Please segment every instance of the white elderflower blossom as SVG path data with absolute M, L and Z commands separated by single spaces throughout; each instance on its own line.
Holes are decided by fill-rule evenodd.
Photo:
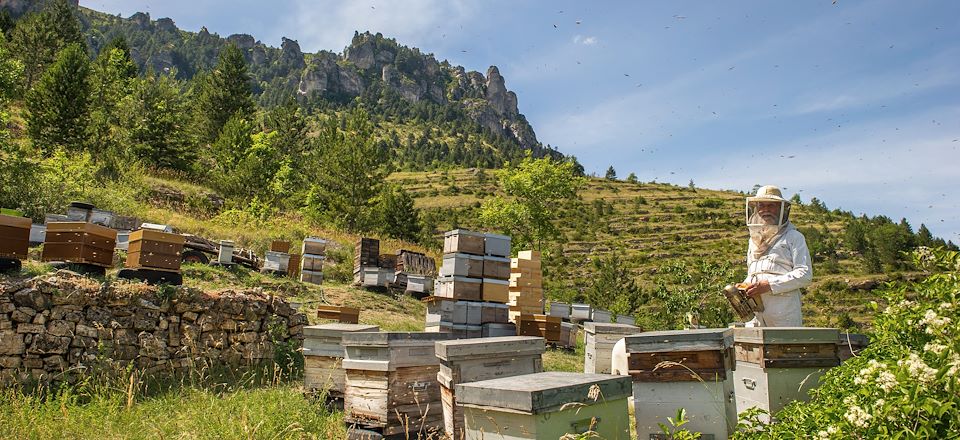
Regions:
M 929 366 L 915 353 L 911 353 L 907 359 L 898 361 L 898 365 L 907 368 L 910 374 L 916 378 L 920 382 L 925 384 L 931 382 L 935 379 L 937 371 Z
M 862 409 L 862 408 L 856 405 L 852 405 L 847 412 L 844 417 L 853 425 L 859 428 L 865 428 L 869 426 L 869 422 L 872 417 L 873 416 Z
M 944 311 L 953 309 L 953 304 L 951 303 L 945 302 L 940 304 L 939 309 L 942 311 Z
M 829 440 L 831 435 L 824 430 L 822 430 L 818 432 L 818 438 L 822 440 Z
M 885 392 L 889 392 L 898 386 L 898 382 L 896 376 L 892 373 L 888 371 L 881 371 L 877 376 L 876 382 L 881 389 Z
M 950 366 L 947 372 L 947 377 L 956 377 L 957 374 L 960 373 L 960 354 L 953 353 L 950 358 L 949 366 Z
M 918 324 L 927 326 L 925 330 L 926 333 L 931 335 L 939 333 L 951 322 L 951 318 L 944 316 L 939 316 L 936 312 L 929 308 L 924 314 L 924 316 L 918 323 Z
M 934 342 L 930 342 L 924 345 L 924 350 L 938 355 L 943 353 L 948 347 L 942 344 Z

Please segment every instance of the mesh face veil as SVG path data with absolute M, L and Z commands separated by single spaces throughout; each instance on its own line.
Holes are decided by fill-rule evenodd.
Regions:
M 783 230 L 789 219 L 790 203 L 782 198 L 779 188 L 771 186 L 766 186 L 759 189 L 756 196 L 747 198 L 745 209 L 745 219 L 750 235 L 751 240 L 755 246 L 755 250 L 758 256 L 764 254 L 776 238 Z

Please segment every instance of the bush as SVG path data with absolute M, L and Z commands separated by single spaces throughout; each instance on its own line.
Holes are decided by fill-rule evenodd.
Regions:
M 883 293 L 889 306 L 882 310 L 873 302 L 876 317 L 871 345 L 860 355 L 849 360 L 826 374 L 808 402 L 792 404 L 777 414 L 777 423 L 750 433 L 738 433 L 739 438 L 785 439 L 808 438 L 836 439 L 847 438 L 955 438 L 960 429 L 960 419 L 957 415 L 960 404 L 960 327 L 957 322 L 957 312 L 960 306 L 960 254 L 950 251 L 921 248 L 913 254 L 913 263 L 931 273 L 925 280 L 913 283 L 890 284 Z

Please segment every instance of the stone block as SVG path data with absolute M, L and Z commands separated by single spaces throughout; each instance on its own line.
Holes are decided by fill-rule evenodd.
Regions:
M 47 333 L 56 336 L 72 336 L 74 332 L 75 324 L 68 321 L 60 320 L 52 320 L 47 325 Z
M 17 333 L 44 333 L 46 329 L 44 325 L 38 324 L 20 323 L 17 327 Z
M 48 309 L 51 305 L 51 301 L 48 296 L 36 289 L 32 288 L 25 288 L 18 291 L 13 294 L 13 302 L 18 306 L 31 308 L 35 310 L 39 310 Z
M 25 349 L 24 336 L 11 330 L 0 330 L 0 355 L 19 355 L 24 353 Z
M 98 338 L 98 332 L 96 328 L 89 326 L 81 324 L 77 324 L 74 330 L 76 335 L 88 338 Z
M 27 352 L 34 354 L 62 354 L 66 353 L 73 338 L 55 336 L 47 334 L 39 334 L 34 337 L 34 339 Z

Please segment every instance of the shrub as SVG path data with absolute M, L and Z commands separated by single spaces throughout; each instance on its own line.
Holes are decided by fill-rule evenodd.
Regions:
M 957 415 L 960 402 L 960 329 L 957 322 L 957 312 L 960 306 L 960 254 L 950 251 L 921 248 L 913 254 L 914 264 L 928 271 L 929 275 L 923 282 L 890 284 L 883 293 L 889 306 L 882 310 L 873 302 L 873 309 L 877 312 L 871 345 L 860 355 L 825 374 L 809 402 L 796 402 L 775 415 L 779 423 L 749 433 L 739 433 L 738 438 L 785 439 L 808 438 L 836 439 L 847 438 L 955 438 L 960 429 L 960 419 Z

